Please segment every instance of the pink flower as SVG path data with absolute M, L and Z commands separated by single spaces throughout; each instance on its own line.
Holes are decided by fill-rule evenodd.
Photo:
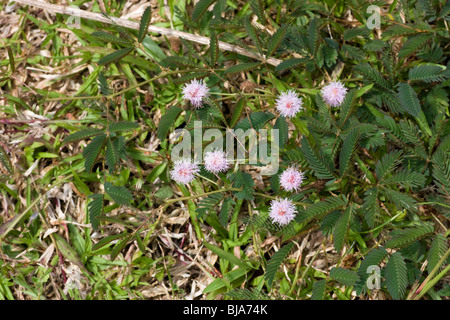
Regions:
M 176 161 L 173 169 L 170 173 L 171 178 L 175 181 L 182 184 L 187 184 L 191 182 L 195 179 L 195 174 L 199 172 L 199 168 L 197 163 L 192 163 L 191 159 L 181 159 L 183 160 Z
M 215 173 L 222 172 L 226 172 L 229 167 L 226 157 L 226 155 L 224 151 L 216 150 L 218 151 L 214 151 L 208 152 L 206 153 L 204 158 L 205 168 L 207 171 Z
M 185 84 L 182 88 L 183 98 L 185 100 L 189 100 L 191 104 L 197 108 L 201 107 L 204 100 L 209 94 L 209 89 L 204 82 L 196 81 L 198 80 L 194 79 L 189 84 Z
M 291 200 L 285 198 L 278 200 L 271 200 L 271 206 L 269 212 L 269 216 L 273 221 L 278 223 L 282 225 L 286 225 L 293 220 L 297 211 L 294 205 Z
M 301 188 L 300 187 L 302 183 L 304 178 L 304 174 L 293 167 L 290 167 L 287 169 L 281 174 L 280 179 L 280 183 L 283 188 L 288 191 L 296 191 Z
M 346 95 L 348 89 L 344 87 L 344 85 L 339 81 L 335 82 L 332 82 L 326 86 L 322 88 L 321 92 L 323 100 L 328 104 L 333 107 L 337 107 L 341 105 Z
M 282 116 L 289 117 L 294 117 L 296 113 L 303 109 L 302 104 L 302 99 L 298 97 L 298 96 L 293 90 L 289 90 L 281 93 L 278 97 L 276 101 L 276 105 L 275 105 L 277 109 L 281 114 Z

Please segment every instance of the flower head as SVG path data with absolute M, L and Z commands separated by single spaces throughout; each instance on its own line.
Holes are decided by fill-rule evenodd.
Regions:
M 223 151 L 217 150 L 215 151 L 207 152 L 204 157 L 205 169 L 210 172 L 216 173 L 221 172 L 226 172 L 229 167 L 229 165 L 227 161 L 225 152 Z
M 182 184 L 187 184 L 191 182 L 195 179 L 195 174 L 199 172 L 199 168 L 197 163 L 193 163 L 190 159 L 181 159 L 183 160 L 176 161 L 173 169 L 170 173 L 171 178 L 175 181 Z
M 304 174 L 298 170 L 293 167 L 290 167 L 284 171 L 280 176 L 280 183 L 283 188 L 288 191 L 296 191 L 301 188 L 300 187 L 302 183 L 304 178 Z
M 204 100 L 209 94 L 209 89 L 204 82 L 196 81 L 198 80 L 194 79 L 190 83 L 186 84 L 182 87 L 183 99 L 185 100 L 189 100 L 191 104 L 197 108 L 201 107 Z
M 297 211 L 294 205 L 291 200 L 285 198 L 283 199 L 271 200 L 271 206 L 269 210 L 269 215 L 272 220 L 282 225 L 286 225 L 293 220 Z
M 344 85 L 339 81 L 335 82 L 332 82 L 326 86 L 322 88 L 321 92 L 323 100 L 328 104 L 333 107 L 337 107 L 341 105 L 346 95 L 348 89 L 344 87 Z
M 276 105 L 275 105 L 277 109 L 281 114 L 282 116 L 289 117 L 294 117 L 296 113 L 300 111 L 303 107 L 302 106 L 302 100 L 293 90 L 289 90 L 281 93 L 278 97 L 276 101 Z

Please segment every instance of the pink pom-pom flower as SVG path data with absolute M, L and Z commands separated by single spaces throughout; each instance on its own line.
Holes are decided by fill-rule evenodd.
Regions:
M 323 100 L 329 105 L 333 107 L 337 107 L 341 105 L 346 95 L 348 89 L 339 81 L 335 82 L 332 82 L 326 86 L 322 88 L 321 92 Z
M 303 103 L 301 98 L 292 90 L 290 90 L 281 93 L 277 98 L 275 107 L 279 111 L 282 116 L 291 118 L 295 116 L 301 109 L 303 109 L 302 105 Z
M 293 167 L 290 167 L 284 171 L 280 176 L 280 183 L 282 187 L 286 190 L 290 192 L 293 191 L 297 191 L 299 190 L 304 178 L 304 174 L 298 170 Z
M 201 82 L 195 79 L 190 82 L 190 83 L 186 84 L 182 87 L 183 99 L 185 100 L 189 100 L 192 105 L 197 108 L 201 107 L 204 100 L 209 94 L 209 89 L 204 82 Z
M 273 221 L 278 223 L 281 225 L 286 225 L 294 219 L 297 211 L 294 205 L 291 200 L 285 198 L 283 199 L 271 200 L 271 206 L 269 210 L 269 216 Z
M 193 163 L 190 159 L 184 159 L 177 161 L 174 163 L 174 167 L 172 171 L 170 171 L 170 175 L 173 180 L 179 183 L 183 184 L 187 184 L 191 182 L 195 179 L 195 174 L 199 172 L 199 167 L 197 163 Z
M 218 150 L 214 151 L 208 152 L 205 155 L 204 159 L 205 169 L 210 172 L 215 173 L 228 171 L 229 165 L 226 158 L 226 153 L 223 151 Z

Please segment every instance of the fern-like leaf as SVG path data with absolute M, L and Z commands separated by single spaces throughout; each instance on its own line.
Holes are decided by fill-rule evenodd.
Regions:
M 127 47 L 129 48 L 124 48 L 116 51 L 101 58 L 98 62 L 99 65 L 107 65 L 120 60 L 129 54 L 135 49 L 131 47 Z
M 97 218 L 97 217 L 101 215 L 103 211 L 103 195 L 101 194 L 94 194 L 89 196 L 92 200 L 88 206 L 89 220 L 94 231 L 98 230 L 99 222 Z
M 139 31 L 138 36 L 138 42 L 141 43 L 144 39 L 144 38 L 147 33 L 148 28 L 150 24 L 151 18 L 151 6 L 147 6 L 141 18 Z
M 295 220 L 299 223 L 303 223 L 308 222 L 316 218 L 320 219 L 321 218 L 332 211 L 339 209 L 347 204 L 347 199 L 341 195 L 340 197 L 329 197 L 308 207 L 303 213 L 296 216 Z
M 118 204 L 125 205 L 130 203 L 133 199 L 133 197 L 131 193 L 127 188 L 123 187 L 118 187 L 113 185 L 109 182 L 106 182 L 104 186 L 105 188 L 105 192 Z
M 360 279 L 359 275 L 355 272 L 341 267 L 336 268 L 336 267 L 330 270 L 330 277 L 333 279 L 346 286 L 352 286 L 356 284 Z
M 405 293 L 408 282 L 407 269 L 405 261 L 403 257 L 399 252 L 395 252 L 390 258 L 385 268 L 385 277 L 388 290 L 394 300 L 398 300 L 402 299 Z
M 323 279 L 319 281 L 316 281 L 313 285 L 311 300 L 323 300 L 324 298 L 325 293 L 326 289 L 326 279 Z
M 113 132 L 128 131 L 135 129 L 140 127 L 141 126 L 137 123 L 126 121 L 121 121 L 117 122 L 114 122 L 109 124 L 108 129 L 109 132 Z
M 84 148 L 83 152 L 83 156 L 85 159 L 85 169 L 88 173 L 89 172 L 91 171 L 99 155 L 106 140 L 106 134 L 102 134 L 94 137 L 90 143 Z
M 63 141 L 64 144 L 67 143 L 73 142 L 86 139 L 95 136 L 102 134 L 104 131 L 99 129 L 87 128 L 89 129 L 84 129 L 76 132 L 66 137 Z
M 160 122 L 159 123 L 157 134 L 159 139 L 162 141 L 166 138 L 168 134 L 170 129 L 174 124 L 177 119 L 182 112 L 184 110 L 176 106 L 174 106 L 167 110 L 167 111 L 161 118 Z
M 386 242 L 385 247 L 388 248 L 395 248 L 404 247 L 409 244 L 419 239 L 424 236 L 433 232 L 433 227 L 430 223 L 425 223 L 418 226 L 412 227 L 399 231 L 394 231 L 390 239 Z
M 264 277 L 267 282 L 268 286 L 271 287 L 275 277 L 276 273 L 280 266 L 282 262 L 288 254 L 294 245 L 293 241 L 281 248 L 275 253 L 273 255 L 270 259 L 267 265 L 266 270 Z

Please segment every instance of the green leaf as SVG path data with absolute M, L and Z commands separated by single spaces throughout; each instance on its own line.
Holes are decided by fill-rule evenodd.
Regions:
M 395 252 L 390 258 L 385 268 L 385 276 L 387 288 L 391 296 L 394 300 L 398 300 L 402 299 L 405 293 L 408 282 L 407 269 L 406 264 L 403 257 L 399 252 Z
M 389 174 L 400 164 L 402 156 L 402 151 L 398 150 L 385 154 L 375 166 L 375 170 L 377 177 L 379 181 L 382 180 Z
M 422 81 L 426 83 L 437 82 L 441 82 L 445 81 L 448 76 L 442 71 L 446 71 L 446 67 L 440 65 L 427 64 L 416 66 L 409 70 L 409 74 L 408 76 L 410 81 Z
M 85 139 L 90 137 L 102 134 L 104 131 L 99 129 L 87 128 L 89 129 L 84 129 L 72 134 L 68 136 L 63 140 L 63 144 Z
M 83 270 L 87 272 L 87 271 L 80 258 L 77 252 L 76 251 L 63 237 L 56 233 L 51 234 L 54 238 L 56 242 L 57 247 L 59 251 L 63 256 L 71 262 L 75 264 Z
M 283 27 L 278 28 L 278 30 L 273 34 L 269 40 L 267 48 L 267 57 L 269 57 L 277 50 L 281 43 L 286 33 L 286 28 L 282 26 Z
M 147 6 L 141 18 L 139 31 L 138 36 L 138 42 L 141 43 L 147 33 L 148 28 L 150 24 L 151 18 L 151 6 Z
M 434 238 L 427 256 L 428 263 L 427 266 L 427 270 L 429 274 L 433 270 L 444 255 L 448 248 L 447 244 L 447 240 L 445 236 L 442 234 L 437 234 Z
M 274 127 L 272 128 L 275 130 L 279 130 L 279 141 L 278 145 L 280 149 L 283 149 L 285 145 L 289 138 L 288 125 L 285 117 L 283 116 L 279 116 L 275 123 Z
M 343 196 L 335 197 L 331 196 L 306 208 L 302 213 L 297 215 L 295 219 L 298 223 L 305 223 L 310 221 L 315 218 L 320 219 L 332 211 L 339 209 L 347 204 L 347 199 Z
M 380 187 L 379 190 L 382 190 L 386 198 L 392 203 L 397 206 L 398 210 L 403 209 L 405 209 L 409 211 L 416 211 L 417 209 L 416 200 L 408 195 L 408 194 L 396 191 L 397 190 L 389 189 L 384 187 Z
M 131 47 L 127 47 L 129 48 L 124 48 L 116 51 L 101 58 L 98 62 L 99 65 L 107 65 L 113 62 L 119 61 L 120 60 L 129 54 L 135 49 Z
M 108 129 L 109 132 L 113 132 L 128 131 L 135 129 L 140 127 L 141 126 L 137 123 L 126 121 L 121 121 L 117 122 L 113 122 L 109 124 Z
M 350 163 L 354 162 L 353 160 L 356 155 L 356 151 L 359 145 L 360 136 L 359 133 L 359 128 L 355 128 L 344 138 L 343 142 L 339 157 L 339 165 L 340 175 L 342 178 L 347 171 L 349 167 Z
M 378 190 L 375 186 L 375 188 L 371 188 L 369 189 L 364 193 L 365 195 L 363 206 L 363 210 L 366 221 L 369 227 L 372 228 L 375 226 L 376 219 L 380 216 L 380 203 L 378 199 Z
M 124 248 L 131 239 L 132 239 L 133 235 L 129 235 L 124 239 L 120 241 L 120 242 L 115 245 L 111 252 L 110 257 L 111 261 L 114 261 L 115 259 L 118 255 Z
M 196 211 L 197 213 L 197 219 L 202 219 L 206 216 L 207 216 L 212 212 L 214 212 L 215 207 L 222 201 L 224 197 L 224 193 L 219 193 L 215 194 L 212 194 L 206 197 L 202 198 L 200 202 L 198 203 Z
M 119 155 L 118 151 L 115 147 L 110 138 L 107 138 L 106 142 L 105 161 L 108 168 L 110 174 L 114 173 L 115 166 L 118 164 L 119 160 Z
M 433 37 L 435 37 L 431 34 L 421 34 L 419 35 L 413 36 L 408 39 L 403 46 L 398 52 L 398 56 L 399 58 L 403 58 L 411 54 L 415 51 L 421 47 L 429 40 Z
M 317 281 L 313 284 L 311 299 L 312 300 L 323 300 L 324 298 L 325 293 L 326 289 L 326 279 L 321 279 L 323 280 Z
M 341 267 L 336 268 L 336 267 L 330 270 L 330 277 L 333 279 L 346 286 L 354 286 L 360 279 L 359 275 L 355 272 Z
M 155 197 L 162 199 L 167 199 L 172 197 L 173 196 L 173 192 L 171 187 L 169 186 L 165 186 L 161 188 L 155 193 Z
M 195 21 L 199 20 L 207 10 L 210 6 L 212 4 L 217 0 L 201 0 L 197 2 L 193 10 L 192 15 L 192 20 Z
M 92 247 L 92 251 L 96 251 L 100 249 L 109 243 L 113 242 L 112 241 L 120 239 L 129 235 L 127 232 L 122 232 L 124 233 L 114 234 L 116 235 L 107 236 L 103 238 Z
M 310 22 L 307 29 L 308 39 L 309 48 L 312 55 L 315 55 L 319 46 L 320 38 L 320 26 L 318 21 L 319 20 L 315 18 L 310 21 Z
M 120 204 L 125 205 L 130 203 L 133 199 L 133 197 L 131 193 L 127 188 L 114 186 L 109 182 L 106 182 L 104 186 L 105 188 L 105 192 L 118 204 Z
M 418 117 L 419 115 L 422 111 L 417 95 L 413 88 L 407 83 L 399 83 L 398 88 L 398 97 L 401 104 L 404 110 L 414 117 Z
M 253 200 L 253 192 L 254 182 L 252 177 L 249 173 L 238 171 L 229 176 L 230 181 L 231 181 L 234 188 L 238 188 L 241 189 L 242 187 L 242 191 L 237 192 L 233 192 L 237 199 L 242 200 L 244 199 L 249 200 Z
M 310 167 L 314 170 L 314 173 L 318 179 L 333 179 L 334 177 L 332 166 L 332 162 L 328 159 L 326 157 L 320 150 L 313 150 L 307 138 L 303 137 L 301 141 L 301 149 L 303 152 L 304 156 L 308 163 Z
M 0 162 L 4 167 L 11 175 L 14 174 L 14 170 L 9 157 L 6 152 L 3 148 L 4 147 L 0 146 Z
M 334 245 L 337 252 L 341 252 L 347 232 L 349 225 L 351 214 L 351 207 L 348 207 L 336 223 L 333 233 Z
M 413 227 L 405 229 L 400 231 L 396 230 L 390 234 L 391 238 L 386 242 L 385 247 L 388 248 L 397 248 L 404 247 L 409 244 L 419 239 L 424 236 L 433 232 L 434 230 L 432 225 L 428 223 L 425 223 L 418 226 Z
M 162 117 L 159 123 L 158 128 L 157 134 L 159 139 L 162 141 L 166 138 L 168 134 L 171 127 L 172 127 L 179 116 L 182 112 L 184 110 L 176 106 L 174 106 L 167 110 L 167 111 Z
M 247 270 L 253 268 L 249 263 L 244 262 L 231 253 L 227 252 L 220 248 L 211 244 L 204 242 L 203 244 L 210 250 L 221 258 L 231 263 L 240 267 L 240 268 L 247 269 Z
M 286 257 L 291 250 L 294 245 L 293 241 L 292 243 L 287 244 L 281 248 L 275 253 L 272 256 L 268 262 L 264 276 L 268 286 L 271 287 L 275 277 L 276 273 L 280 266 L 282 262 Z
M 354 60 L 359 61 L 363 60 L 365 57 L 365 55 L 363 51 L 357 47 L 352 46 L 345 44 L 343 44 L 341 49 L 347 57 Z
M 343 38 L 345 42 L 346 41 L 352 40 L 358 37 L 365 37 L 371 34 L 371 30 L 369 29 L 365 26 L 361 27 L 349 29 L 346 29 L 343 34 Z
M 215 31 L 212 30 L 210 33 L 210 50 L 211 62 L 211 66 L 215 66 L 219 57 L 219 45 L 218 38 Z
M 142 238 L 140 237 L 139 233 L 136 233 L 135 235 L 135 239 L 137 244 L 140 251 L 145 254 L 146 252 L 146 247 L 143 242 Z
M 391 88 L 390 84 L 389 83 L 378 70 L 374 69 L 370 64 L 366 63 L 359 63 L 361 64 L 357 64 L 354 68 L 358 73 L 360 73 L 370 80 L 378 85 L 383 88 L 386 89 L 390 90 Z
M 97 218 L 97 217 L 103 214 L 103 194 L 93 194 L 88 197 L 92 199 L 92 200 L 88 205 L 89 220 L 91 224 L 94 231 L 98 230 L 99 222 Z
M 106 140 L 106 134 L 102 134 L 94 137 L 90 143 L 84 148 L 83 152 L 83 156 L 85 159 L 85 170 L 90 173 L 101 151 Z
M 409 169 L 403 169 L 398 171 L 388 178 L 383 179 L 379 182 L 387 185 L 392 184 L 396 184 L 407 188 L 422 187 L 425 183 L 426 179 L 425 176 L 418 172 L 412 171 Z
M 233 206 L 235 203 L 236 202 L 232 199 L 234 198 L 225 198 L 223 202 L 221 210 L 219 216 L 219 220 L 222 226 L 226 227 L 228 223 L 228 220 L 231 215 L 233 210 Z
M 285 60 L 279 64 L 275 67 L 275 71 L 280 73 L 286 70 L 290 70 L 294 69 L 299 66 L 305 63 L 311 59 L 308 57 L 305 58 L 298 58 Z
M 246 102 L 245 98 L 241 97 L 237 102 L 233 111 L 231 120 L 230 121 L 230 128 L 236 127 L 235 126 L 236 124 L 240 118 L 243 112 Z

